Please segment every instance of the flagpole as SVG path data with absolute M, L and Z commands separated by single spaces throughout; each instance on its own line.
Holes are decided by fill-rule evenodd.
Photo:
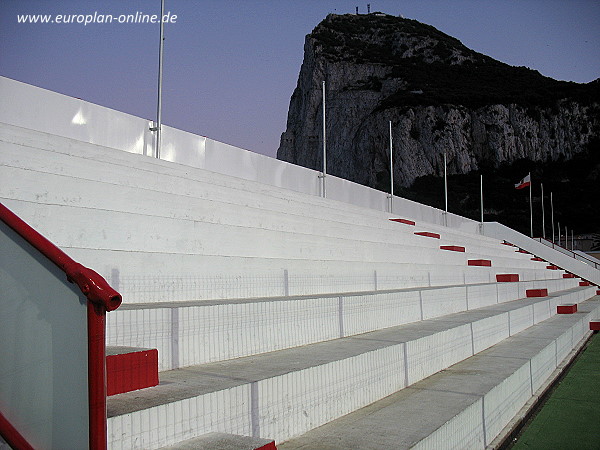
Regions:
M 393 211 L 393 198 L 394 194 L 393 177 L 393 147 L 392 126 L 392 122 L 390 119 L 389 124 L 389 135 L 390 157 L 390 213 L 394 212 Z
M 158 93 L 157 110 L 156 142 L 156 158 L 160 158 L 161 142 L 162 134 L 161 136 L 162 118 L 162 89 L 163 67 L 164 36 L 164 24 L 163 20 L 164 14 L 164 0 L 161 0 L 160 34 L 159 59 Z
M 529 197 L 530 203 L 530 237 L 533 238 L 533 218 L 532 199 L 532 184 L 530 180 L 530 186 L 529 184 L 530 189 L 530 193 Z M 529 172 L 529 177 L 531 181 L 531 176 Z
M 484 221 L 484 217 L 483 200 L 483 176 L 481 173 L 480 178 L 480 189 L 481 207 L 481 223 L 485 222 Z
M 574 232 L 572 228 L 572 233 L 571 246 L 571 250 L 574 251 Z
M 447 159 L 446 152 L 444 152 L 444 182 L 445 202 L 445 224 L 447 227 L 447 223 L 448 203 L 447 180 Z
M 560 222 L 557 222 L 558 239 L 558 245 L 560 246 L 561 241 L 561 237 Z
M 546 239 L 545 226 L 545 219 L 544 202 L 544 198 L 543 183 L 541 183 L 541 194 L 542 214 L 542 225 L 543 231 L 542 236 L 545 240 Z
M 322 183 L 323 181 L 322 188 L 322 193 L 323 197 L 326 197 L 326 183 L 325 179 L 326 175 L 326 102 L 325 104 L 326 98 L 326 91 L 325 80 L 322 83 L 322 102 L 323 110 L 322 114 L 323 118 L 323 164 Z
M 553 195 L 552 191 L 550 196 L 551 206 L 551 213 L 552 231 L 552 241 L 554 244 L 555 240 L 555 235 L 554 218 L 553 199 Z

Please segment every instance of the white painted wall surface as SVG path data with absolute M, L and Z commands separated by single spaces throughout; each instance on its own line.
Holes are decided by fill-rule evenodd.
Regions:
M 152 120 L 137 117 L 71 97 L 36 87 L 4 77 L 0 77 L 0 97 L 2 101 L 0 112 L 0 122 L 124 151 L 150 156 L 154 156 L 155 134 L 149 128 L 155 125 Z M 161 157 L 165 160 L 317 196 L 320 192 L 319 172 L 294 165 L 197 135 L 170 127 L 163 124 Z M 388 205 L 388 194 L 329 175 L 327 179 L 327 198 L 386 212 Z M 442 225 L 447 221 L 449 226 L 471 232 L 476 232 L 479 223 L 450 213 L 446 220 L 443 211 L 398 197 L 394 197 L 394 213 L 431 223 Z

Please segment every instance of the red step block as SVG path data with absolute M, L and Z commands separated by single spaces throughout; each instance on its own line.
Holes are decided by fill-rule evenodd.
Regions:
M 243 450 L 278 450 L 274 440 L 270 439 L 239 435 L 230 434 L 218 432 L 211 432 L 179 443 L 176 447 L 183 449 L 200 449 Z
M 508 246 L 515 247 L 514 245 L 508 242 L 503 242 L 500 244 Z
M 542 288 L 544 289 L 530 289 L 526 290 L 526 296 L 527 298 L 536 297 L 544 297 L 548 296 L 548 292 L 546 288 Z
M 520 249 L 516 252 L 527 254 L 531 253 L 527 251 L 522 249 Z
M 560 270 L 560 268 L 558 266 L 554 265 L 548 265 L 546 268 L 550 270 Z
M 107 395 L 109 396 L 154 386 L 158 385 L 159 381 L 158 376 L 158 351 L 155 349 L 144 349 L 128 347 L 107 347 L 106 363 L 107 381 Z
M 534 257 L 530 259 L 533 261 L 542 262 L 543 262 L 546 261 L 541 258 L 538 257 Z
M 519 280 L 519 274 L 497 274 L 496 276 L 497 282 L 518 282 Z
M 599 288 L 596 292 L 596 295 L 600 295 L 600 289 Z
M 491 260 L 481 259 L 476 259 L 472 260 L 468 260 L 468 265 L 471 266 L 478 266 L 491 267 Z
M 576 275 L 575 275 L 571 273 L 565 273 L 567 274 L 563 274 L 563 278 L 576 278 Z
M 595 331 L 600 331 L 600 321 L 590 321 L 589 326 L 590 324 L 590 330 Z
M 397 218 L 395 219 L 388 219 L 391 221 L 397 222 L 413 226 L 415 226 L 415 222 L 407 219 Z
M 557 308 L 557 314 L 572 314 L 577 312 L 577 304 L 567 304 L 565 305 L 558 305 Z
M 440 234 L 429 232 L 416 232 L 413 234 L 418 235 L 433 238 L 440 239 Z
M 588 281 L 580 281 L 579 284 L 579 286 L 585 287 L 586 286 L 591 286 L 592 284 Z
M 444 250 L 460 252 L 465 252 L 465 247 L 460 246 L 448 245 L 443 245 L 439 247 L 441 248 L 440 249 Z

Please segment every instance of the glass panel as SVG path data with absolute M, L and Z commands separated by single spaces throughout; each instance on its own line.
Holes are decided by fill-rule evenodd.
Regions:
M 87 300 L 76 285 L 67 282 L 66 275 L 0 220 L 0 344 L 0 410 L 21 435 L 36 449 L 75 449 L 88 448 L 89 444 L 87 349 Z

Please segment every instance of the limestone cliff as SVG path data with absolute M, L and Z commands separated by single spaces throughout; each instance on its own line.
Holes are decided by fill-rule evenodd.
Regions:
M 320 171 L 322 164 L 322 80 L 326 86 L 327 172 L 363 184 L 386 190 L 389 183 L 389 121 L 392 121 L 394 170 L 394 180 L 401 186 L 408 186 L 419 176 L 443 173 L 443 153 L 447 152 L 449 173 L 466 173 L 478 169 L 482 164 L 495 165 L 520 159 L 543 160 L 567 159 L 587 149 L 588 143 L 600 136 L 600 81 L 583 84 L 556 81 L 527 68 L 510 66 L 468 49 L 459 41 L 430 26 L 415 21 L 377 13 L 368 15 L 330 15 L 306 37 L 303 62 L 296 88 L 291 98 L 286 130 L 282 135 L 277 158 Z

